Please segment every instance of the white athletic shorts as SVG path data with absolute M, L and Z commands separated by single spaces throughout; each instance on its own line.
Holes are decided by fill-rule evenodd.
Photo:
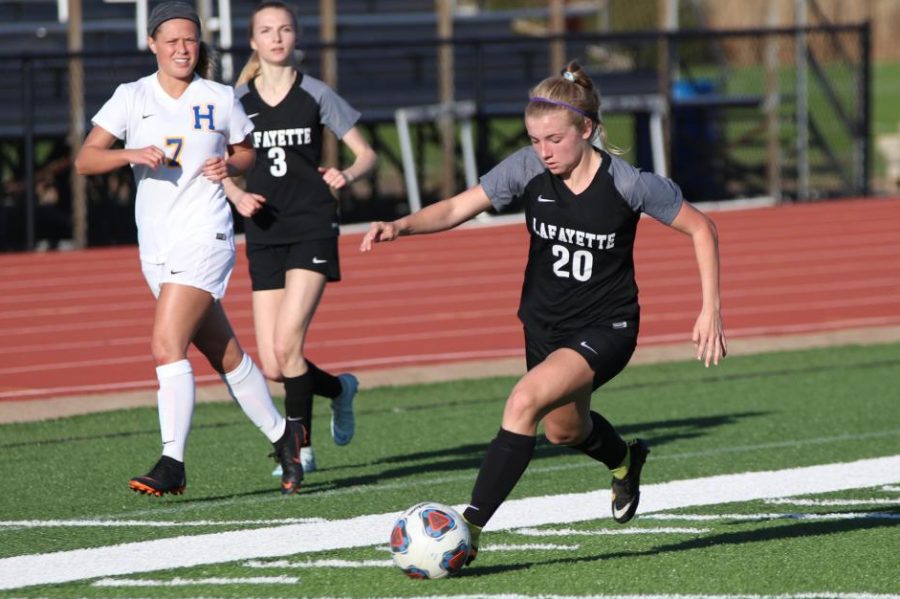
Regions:
M 216 301 L 224 297 L 235 262 L 235 250 L 233 245 L 224 243 L 214 245 L 185 240 L 173 247 L 165 263 L 160 264 L 142 261 L 142 272 L 154 296 L 158 298 L 161 290 L 161 285 L 165 283 L 174 283 L 197 288 L 209 292 Z

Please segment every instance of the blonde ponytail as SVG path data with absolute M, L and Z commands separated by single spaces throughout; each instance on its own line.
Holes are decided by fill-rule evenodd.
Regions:
M 247 83 L 251 80 L 258 76 L 261 70 L 261 64 L 257 52 L 253 50 L 247 62 L 242 69 L 236 82 L 234 87 L 239 87 Z

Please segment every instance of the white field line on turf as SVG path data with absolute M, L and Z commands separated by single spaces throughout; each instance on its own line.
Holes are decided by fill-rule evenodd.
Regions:
M 32 554 L 0 559 L 0 589 L 6 589 L 237 561 L 383 544 L 396 518 L 396 512 L 364 515 L 340 520 L 194 535 L 43 554 Z M 865 488 L 900 483 L 900 455 L 849 462 L 780 470 L 722 475 L 650 485 L 642 487 L 642 513 L 666 511 L 690 507 Z M 608 518 L 609 490 L 535 497 L 507 501 L 497 512 L 489 524 L 488 529 L 505 530 L 554 524 L 567 524 Z
M 243 564 L 247 568 L 268 569 L 317 568 L 356 568 L 379 567 L 394 567 L 393 561 L 389 559 L 385 560 L 352 560 L 330 559 L 297 561 L 287 560 L 273 560 L 269 561 L 253 560 L 248 561 Z
M 900 599 L 900 594 L 892 593 L 840 593 L 824 591 L 774 595 L 746 594 L 717 595 L 713 594 L 677 594 L 615 595 L 584 595 L 570 596 L 556 595 L 494 594 L 429 595 L 425 596 L 397 597 L 383 596 L 379 599 Z M 213 597 L 204 596 L 202 597 L 189 597 L 186 599 L 218 599 Z M 245 597 L 244 599 L 279 599 L 270 597 L 264 598 Z M 346 599 L 338 597 L 322 597 L 321 599 Z
M 886 485 L 881 487 L 882 492 L 883 491 L 890 492 L 900 492 L 900 486 L 894 485 Z
M 320 518 L 288 518 L 284 519 L 260 520 L 209 520 L 185 521 L 116 520 L 93 519 L 85 520 L 0 520 L 0 528 L 10 527 L 25 528 L 87 527 L 204 527 L 227 526 L 268 526 L 322 522 L 327 520 Z
M 554 536 L 608 536 L 631 535 L 662 534 L 703 534 L 710 531 L 705 528 L 687 528 L 665 527 L 663 528 L 634 528 L 612 529 L 582 530 L 569 528 L 557 529 L 543 529 L 527 528 L 517 529 L 513 531 L 518 534 L 537 537 Z
M 281 576 L 275 577 L 261 577 L 231 578 L 225 577 L 192 579 L 186 578 L 174 578 L 169 580 L 106 578 L 95 581 L 91 586 L 100 587 L 175 587 L 208 585 L 227 586 L 238 584 L 242 585 L 297 584 L 301 580 L 297 577 Z
M 797 440 L 788 442 L 776 442 L 730 447 L 709 448 L 705 450 L 667 454 L 653 454 L 653 461 L 689 459 L 732 453 L 740 453 L 788 447 L 797 447 L 847 441 L 849 442 L 872 438 L 891 437 L 900 435 L 900 429 L 849 435 L 840 435 Z M 407 481 L 392 483 L 365 484 L 324 491 L 316 491 L 314 495 L 318 498 L 362 493 L 367 494 L 405 489 L 409 489 L 418 491 L 424 487 L 457 482 L 474 483 L 475 471 L 464 474 L 447 476 L 416 478 L 414 482 Z M 177 504 L 170 507 L 147 510 L 139 510 L 107 516 L 111 519 L 118 517 L 137 517 L 146 515 L 159 516 L 163 514 L 182 514 L 199 510 L 218 510 L 227 505 L 284 502 L 284 497 L 278 494 L 251 498 L 231 498 L 205 502 Z M 592 469 L 596 471 L 597 464 L 590 460 L 579 459 L 575 462 L 548 466 L 530 465 L 523 476 L 528 477 L 558 471 L 577 469 Z
M 774 498 L 772 499 L 766 499 L 764 503 L 779 505 L 816 506 L 843 506 L 886 505 L 896 505 L 900 508 L 900 501 L 893 499 L 806 499 L 784 498 Z
M 675 520 L 686 521 L 751 521 L 789 519 L 796 520 L 851 520 L 855 519 L 892 520 L 900 520 L 900 514 L 891 513 L 855 512 L 839 513 L 820 513 L 816 514 L 804 513 L 771 513 L 749 514 L 669 514 L 665 513 L 653 514 L 641 514 L 641 520 L 654 520 L 671 521 Z
M 483 546 L 481 550 L 491 552 L 524 551 L 530 551 L 534 550 L 541 551 L 576 551 L 580 548 L 579 544 L 562 545 L 549 543 L 533 543 L 529 544 L 488 544 Z
M 397 597 L 383 596 L 379 599 L 900 599 L 900 594 L 892 593 L 863 593 L 859 592 L 841 593 L 825 591 L 775 595 L 745 594 L 720 595 L 710 594 L 689 594 L 603 595 L 588 595 L 566 596 L 559 595 L 489 594 L 431 595 L 425 596 Z M 187 597 L 184 599 L 220 599 L 215 597 L 203 596 L 201 597 Z M 272 597 L 258 598 L 248 596 L 243 599 L 281 599 Z M 322 597 L 318 599 L 347 599 L 339 597 Z M 34 599 L 51 599 L 44 597 L 39 597 Z M 73 599 L 94 599 L 84 597 Z M 150 599 L 148 598 L 130 598 L 134 599 Z

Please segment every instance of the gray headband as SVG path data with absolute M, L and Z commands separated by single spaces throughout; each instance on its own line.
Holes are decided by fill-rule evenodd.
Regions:
M 550 104 L 568 109 L 592 120 L 596 121 L 598 119 L 581 109 L 563 101 L 559 101 L 541 97 L 534 96 L 529 98 L 529 102 L 534 102 Z
M 173 0 L 164 2 L 155 6 L 148 17 L 148 26 L 147 28 L 148 36 L 152 37 L 160 25 L 166 21 L 174 19 L 186 19 L 192 21 L 197 27 L 199 32 L 201 28 L 200 19 L 195 9 L 190 5 L 184 2 Z

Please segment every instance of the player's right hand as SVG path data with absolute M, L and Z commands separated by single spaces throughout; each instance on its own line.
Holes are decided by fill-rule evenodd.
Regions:
M 394 224 L 380 221 L 371 222 L 370 228 L 364 236 L 360 246 L 360 251 L 365 252 L 371 251 L 375 243 L 395 240 L 398 236 L 399 232 Z
M 143 148 L 130 150 L 129 163 L 147 166 L 155 170 L 164 164 L 167 159 L 165 154 L 162 150 L 155 146 L 148 146 Z
M 256 193 L 244 192 L 234 203 L 235 207 L 240 215 L 247 218 L 251 217 L 261 210 L 266 201 L 265 197 Z

